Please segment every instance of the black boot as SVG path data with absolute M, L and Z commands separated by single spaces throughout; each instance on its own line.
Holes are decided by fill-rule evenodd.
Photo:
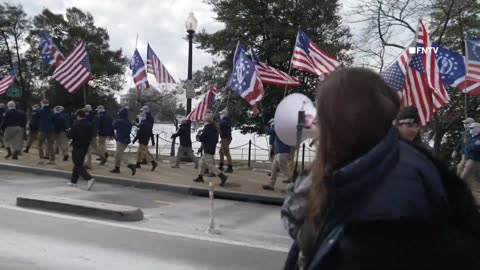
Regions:
M 220 186 L 224 186 L 224 185 L 228 178 L 225 174 L 221 173 L 217 175 L 219 176 L 217 177 L 219 177 L 221 181 Z
M 136 163 L 136 168 L 140 169 L 141 167 L 141 163 L 139 162 Z
M 100 161 L 99 165 L 104 165 L 107 161 L 107 159 L 102 157 L 101 159 L 100 157 L 101 163 Z
M 203 183 L 204 181 L 203 176 L 202 175 L 198 175 L 197 178 L 193 179 L 194 182 Z
M 147 160 L 144 158 L 141 163 L 143 165 L 147 165 Z
M 64 162 L 65 160 L 65 162 L 69 160 L 69 156 L 67 155 L 65 155 L 63 159 Z
M 150 162 L 152 163 L 152 167 L 151 171 L 154 171 L 158 165 L 159 164 L 155 161 Z
M 29 152 L 30 147 L 28 145 L 25 150 L 22 152 L 26 153 L 30 153 Z
M 225 170 L 224 169 L 224 164 L 222 163 L 220 163 L 218 169 L 221 171 Z
M 120 168 L 119 167 L 115 167 L 114 169 L 110 171 L 110 173 L 114 173 L 119 174 L 120 172 Z
M 136 174 L 136 169 L 137 169 L 135 164 L 129 164 L 127 167 L 131 170 L 132 174 L 132 176 Z
M 105 152 L 105 159 L 109 159 L 107 158 L 109 157 L 108 152 Z
M 17 160 L 18 160 L 19 151 L 14 151 L 12 157 L 12 159 Z
M 9 158 L 12 157 L 12 153 L 10 148 L 6 148 L 7 150 L 7 156 L 4 157 L 7 159 Z
M 228 165 L 228 167 L 226 171 L 224 172 L 227 173 L 233 173 L 233 169 L 232 165 Z

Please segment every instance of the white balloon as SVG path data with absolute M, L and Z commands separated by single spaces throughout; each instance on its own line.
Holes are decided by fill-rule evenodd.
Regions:
M 316 118 L 316 109 L 312 101 L 305 95 L 297 93 L 293 93 L 284 98 L 277 107 L 274 118 L 274 128 L 277 135 L 283 143 L 292 146 L 296 146 L 296 139 L 298 119 L 298 112 L 303 108 L 305 111 L 306 118 L 311 120 Z M 309 138 L 313 138 L 316 133 L 316 127 L 314 126 L 303 128 L 302 142 Z

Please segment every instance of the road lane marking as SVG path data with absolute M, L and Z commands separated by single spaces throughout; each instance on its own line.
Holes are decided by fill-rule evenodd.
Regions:
M 261 249 L 280 252 L 288 253 L 289 248 L 281 247 L 273 245 L 257 243 L 252 243 L 234 240 L 225 239 L 215 235 L 199 235 L 187 233 L 183 233 L 150 228 L 132 225 L 123 224 L 100 220 L 91 219 L 82 217 L 66 215 L 62 214 L 22 208 L 14 206 L 0 204 L 0 208 L 16 211 L 35 214 L 52 217 L 60 218 L 68 220 L 77 221 L 107 226 L 138 231 L 153 233 L 175 237 L 180 237 L 195 240 L 224 244 L 228 245 Z

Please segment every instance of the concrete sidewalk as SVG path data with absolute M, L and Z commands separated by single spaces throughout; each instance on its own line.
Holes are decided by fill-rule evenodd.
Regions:
M 138 169 L 136 175 L 132 176 L 130 171 L 123 163 L 121 169 L 121 174 L 113 174 L 109 172 L 114 167 L 113 162 L 113 157 L 109 157 L 108 162 L 104 165 L 98 165 L 98 161 L 92 161 L 93 169 L 88 171 L 94 176 L 97 181 L 111 184 L 115 184 L 140 188 L 155 189 L 202 196 L 208 196 L 208 181 L 214 182 L 215 188 L 215 196 L 219 198 L 246 201 L 251 201 L 280 205 L 286 195 L 280 191 L 285 189 L 286 185 L 282 183 L 283 178 L 278 178 L 275 191 L 266 191 L 262 189 L 261 185 L 268 182 L 269 177 L 265 172 L 255 171 L 245 168 L 234 168 L 234 174 L 228 174 L 228 179 L 224 187 L 217 186 L 221 181 L 216 177 L 208 177 L 204 176 L 205 183 L 196 183 L 192 181 L 197 175 L 197 170 L 193 169 L 193 164 L 182 164 L 180 169 L 171 168 L 171 166 L 169 158 L 159 160 L 157 169 L 151 173 L 151 164 L 146 165 L 142 165 L 142 169 Z M 31 149 L 29 154 L 23 153 L 18 160 L 5 159 L 6 149 L 0 149 L 0 169 L 4 169 L 36 173 L 46 175 L 69 178 L 73 166 L 72 161 L 64 162 L 61 155 L 56 155 L 56 165 L 51 165 L 45 164 L 49 161 L 40 161 L 36 149 Z M 129 154 L 133 163 L 135 161 L 133 154 Z

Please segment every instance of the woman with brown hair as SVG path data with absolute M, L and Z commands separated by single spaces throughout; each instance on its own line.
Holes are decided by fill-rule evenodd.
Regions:
M 309 176 L 298 178 L 294 185 L 296 189 L 287 198 L 282 210 L 282 216 L 295 242 L 288 257 L 285 269 L 449 269 L 480 269 L 479 256 L 474 255 L 480 246 L 480 219 L 471 193 L 467 186 L 445 167 L 436 161 L 425 152 L 401 140 L 398 131 L 392 124 L 400 108 L 400 102 L 396 93 L 388 87 L 379 75 L 367 69 L 359 68 L 345 68 L 333 72 L 320 85 L 317 90 L 318 151 Z

